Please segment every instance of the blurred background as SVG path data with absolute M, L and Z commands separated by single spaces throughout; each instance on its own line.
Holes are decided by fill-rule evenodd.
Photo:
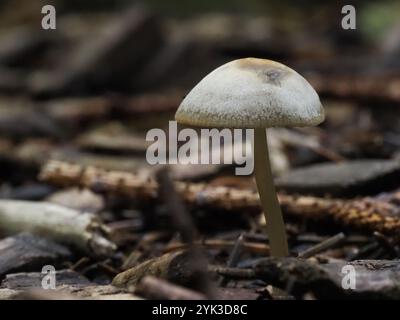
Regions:
M 347 2 L 323 3 L 316 1 L 221 1 L 152 0 L 139 2 L 123 0 L 109 1 L 80 1 L 2 0 L 0 7 L 0 177 L 3 181 L 3 196 L 10 196 L 10 187 L 35 182 L 38 170 L 47 159 L 58 159 L 129 171 L 146 168 L 144 136 L 148 128 L 165 127 L 185 94 L 204 76 L 218 66 L 230 60 L 250 56 L 277 60 L 290 66 L 306 77 L 318 91 L 327 112 L 327 121 L 318 128 L 276 130 L 273 155 L 276 172 L 281 173 L 295 167 L 321 162 L 368 158 L 396 158 L 400 144 L 400 117 L 397 109 L 400 102 L 400 1 L 355 1 L 357 30 L 343 30 L 341 9 Z M 41 7 L 46 4 L 53 4 L 57 11 L 57 30 L 43 30 Z M 221 168 L 186 168 L 176 169 L 178 178 L 202 178 Z
M 153 128 L 167 128 L 179 104 L 192 87 L 215 68 L 233 59 L 255 57 L 276 60 L 290 66 L 304 76 L 317 90 L 326 111 L 326 121 L 316 128 L 274 128 L 269 130 L 269 145 L 272 165 L 284 213 L 291 250 L 296 254 L 325 241 L 331 244 L 323 250 L 326 257 L 343 260 L 399 258 L 400 192 L 382 193 L 400 186 L 400 1 L 350 1 L 356 10 L 356 30 L 342 30 L 342 8 L 349 1 L 175 0 L 130 1 L 126 0 L 0 0 L 0 199 L 47 201 L 75 209 L 76 216 L 85 211 L 96 213 L 108 227 L 110 236 L 117 246 L 117 251 L 101 262 L 81 254 L 61 259 L 64 267 L 73 269 L 96 283 L 107 284 L 120 272 L 198 240 L 207 248 L 211 264 L 250 268 L 269 253 L 253 177 L 234 176 L 234 165 L 174 165 L 169 167 L 174 179 L 186 182 L 179 194 L 183 194 L 190 216 L 186 214 L 167 174 L 152 180 L 139 176 L 153 174 L 155 170 L 146 161 L 146 132 Z M 2 244 L 0 278 L 16 271 L 39 271 L 37 265 L 31 267 L 31 246 L 14 247 L 8 239 L 0 238 Z M 384 274 L 370 280 L 369 286 L 359 286 L 373 295 L 380 290 L 398 296 L 399 288 L 397 277 Z M 252 282 L 244 281 L 237 287 L 249 289 L 242 296 L 234 287 L 231 296 L 253 299 L 267 294 L 254 292 L 267 284 L 256 279 Z M 42 7 L 48 4 L 56 6 L 56 30 L 42 30 Z M 20 229 L 37 222 L 35 216 L 21 209 L 24 218 Z M 42 230 L 58 231 L 50 224 L 35 231 L 41 236 L 51 238 Z M 44 246 L 40 245 L 40 255 L 32 259 L 41 265 Z M 0 201 L 0 218 L 7 206 L 8 201 Z M 14 226 L 0 221 L 0 232 Z M 291 276 L 283 288 L 292 288 L 293 282 Z M 57 239 L 70 245 L 66 235 Z M 388 287 L 389 277 L 397 287 Z M 388 268 L 386 261 L 377 273 Z M 341 248 L 334 247 L 343 240 Z

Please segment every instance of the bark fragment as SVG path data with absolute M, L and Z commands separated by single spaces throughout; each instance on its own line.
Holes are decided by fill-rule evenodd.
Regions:
M 8 274 L 1 284 L 1 287 L 10 289 L 14 290 L 18 290 L 37 289 L 42 288 L 42 280 L 45 275 L 40 272 L 32 272 L 28 273 L 24 272 L 22 273 L 18 273 Z M 56 287 L 59 287 L 67 285 L 71 286 L 72 285 L 77 287 L 86 286 L 90 285 L 90 281 L 83 276 L 76 272 L 69 270 L 60 270 L 55 272 Z
M 127 288 L 136 286 L 144 277 L 151 276 L 159 278 L 181 285 L 189 285 L 195 281 L 197 275 L 190 266 L 191 260 L 191 254 L 187 251 L 178 251 L 180 252 L 168 253 L 156 258 L 150 259 L 140 264 L 117 275 L 112 281 L 112 285 L 119 287 L 123 287 Z
M 14 236 L 3 239 L 0 242 L 0 277 L 12 272 L 16 272 L 20 270 L 29 271 L 40 269 L 47 264 L 55 264 L 65 259 L 65 260 L 71 257 L 71 252 L 65 247 L 43 238 L 26 233 L 22 233 Z

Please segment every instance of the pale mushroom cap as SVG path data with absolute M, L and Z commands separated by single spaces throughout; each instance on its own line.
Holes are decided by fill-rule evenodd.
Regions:
M 289 127 L 312 126 L 317 125 L 324 120 L 324 111 L 318 96 L 312 86 L 298 73 L 285 65 L 269 60 L 253 58 L 246 58 L 229 62 L 217 68 L 201 80 L 189 93 L 182 102 L 176 113 L 175 118 L 179 123 L 193 126 L 216 127 L 246 128 Z

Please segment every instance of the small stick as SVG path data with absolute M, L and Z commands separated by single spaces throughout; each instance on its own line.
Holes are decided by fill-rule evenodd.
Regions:
M 240 235 L 237 239 L 231 253 L 227 262 L 227 266 L 230 267 L 236 266 L 238 260 L 242 250 L 243 244 L 243 235 Z
M 148 299 L 163 300 L 205 300 L 206 296 L 202 294 L 197 292 L 171 283 L 167 281 L 150 276 L 145 276 L 147 277 L 143 278 L 134 290 L 135 294 L 138 294 Z
M 228 267 L 210 266 L 209 265 L 208 271 L 215 274 L 222 275 L 229 278 L 238 280 L 245 279 L 250 280 L 255 278 L 256 274 L 254 270 L 250 269 L 245 269 Z
M 235 242 L 230 240 L 212 239 L 201 241 L 196 241 L 195 244 L 200 246 L 204 246 L 208 248 L 218 249 L 222 248 L 233 247 L 235 246 Z M 241 245 L 243 249 L 252 253 L 264 255 L 264 256 L 269 254 L 269 245 L 262 243 L 241 242 L 243 243 Z M 164 252 L 170 252 L 178 250 L 187 249 L 188 245 L 181 243 L 173 243 L 165 248 Z
M 201 291 L 210 299 L 215 298 L 215 294 L 214 285 L 212 284 L 206 271 L 208 263 L 207 259 L 198 246 L 193 243 L 198 233 L 190 215 L 187 212 L 181 197 L 176 190 L 174 182 L 171 179 L 167 167 L 164 167 L 158 171 L 156 175 L 159 188 L 159 192 L 165 203 L 169 211 L 173 225 L 180 234 L 183 241 L 187 243 L 189 247 L 189 251 L 191 255 L 189 267 L 191 268 L 193 273 L 197 275 L 198 280 L 196 284 Z
M 323 241 L 317 244 L 302 252 L 297 256 L 300 258 L 309 258 L 321 252 L 325 251 L 330 248 L 331 248 L 339 243 L 345 239 L 345 237 L 344 233 L 340 233 Z
M 226 264 L 227 267 L 234 267 L 236 266 L 243 248 L 243 235 L 241 234 L 237 239 L 231 252 L 230 255 Z M 229 279 L 228 279 L 223 276 L 220 277 L 219 284 L 221 286 L 226 286 L 229 281 Z

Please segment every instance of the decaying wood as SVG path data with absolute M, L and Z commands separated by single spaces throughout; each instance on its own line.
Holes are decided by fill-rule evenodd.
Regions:
M 55 265 L 62 261 L 71 257 L 70 251 L 65 247 L 43 238 L 26 233 L 22 233 L 17 235 L 0 240 L 0 278 L 4 275 L 12 272 L 16 272 L 20 270 L 29 271 L 34 271 L 41 270 L 42 267 L 47 264 L 51 264 Z
M 129 292 L 123 289 L 110 285 L 94 285 L 78 288 L 73 287 L 69 288 L 64 288 L 66 289 L 61 288 L 61 291 L 65 291 L 69 292 L 80 299 L 99 300 L 140 300 L 140 298 Z
M 118 288 L 110 285 L 96 285 L 92 283 L 87 279 L 78 273 L 70 270 L 60 270 L 55 272 L 56 288 L 51 290 L 46 290 L 42 289 L 41 283 L 44 275 L 40 272 L 9 274 L 1 284 L 0 289 L 0 297 L 3 299 L 44 300 L 74 300 L 78 299 L 99 300 L 138 300 L 139 298 L 133 294 L 122 288 Z
M 31 289 L 24 291 L 19 291 L 7 289 L 0 289 L 0 298 L 3 290 L 4 290 L 4 294 L 8 295 L 7 299 L 18 300 L 142 300 L 133 294 L 119 288 L 109 285 L 91 285 L 84 287 L 77 287 L 64 285 L 57 289 L 53 290 Z
M 23 290 L 25 291 L 18 290 L 6 289 L 0 288 L 0 299 L 3 300 L 140 300 L 140 298 L 119 288 L 108 285 L 92 285 L 85 287 L 76 287 L 66 285 L 54 290 L 34 289 Z
M 36 288 L 38 289 L 29 289 L 24 291 L 20 291 L 14 290 L 14 295 L 8 299 L 11 300 L 58 300 L 56 301 L 63 300 L 77 300 L 77 297 L 65 292 L 61 292 L 57 290 L 48 290 L 42 289 Z M 2 289 L 0 289 L 0 293 Z
M 178 251 L 180 252 L 168 253 L 156 258 L 150 259 L 140 264 L 117 275 L 112 281 L 112 285 L 119 287 L 123 287 L 128 288 L 136 286 L 145 276 L 152 276 L 170 281 L 170 282 L 182 285 L 189 285 L 195 282 L 197 274 L 193 272 L 193 268 L 190 268 L 191 260 L 191 254 L 187 251 Z
M 78 165 L 60 161 L 50 161 L 42 167 L 39 179 L 43 181 L 60 186 L 81 186 L 92 190 L 95 192 L 101 192 L 115 194 L 131 198 L 137 198 L 143 200 L 152 200 L 158 197 L 158 185 L 155 180 L 143 175 L 134 174 L 122 171 L 109 171 L 93 166 L 83 167 Z M 246 190 L 239 190 L 232 188 L 214 186 L 209 188 L 204 184 L 177 182 L 175 186 L 186 202 L 193 205 L 200 206 L 207 206 L 229 210 L 238 210 L 247 209 L 259 211 L 258 195 L 256 191 Z
M 135 290 L 136 293 L 148 299 L 165 300 L 203 300 L 207 298 L 204 295 L 195 291 L 172 284 L 164 280 L 160 279 L 151 276 L 147 276 L 142 279 L 138 285 Z
M 22 272 L 20 273 L 14 273 L 6 275 L 6 277 L 1 283 L 1 287 L 16 290 L 20 290 L 35 289 L 42 288 L 42 280 L 45 275 L 40 272 Z M 88 279 L 76 272 L 71 270 L 58 270 L 60 271 L 55 271 L 54 275 L 56 280 L 56 287 L 60 287 L 66 285 L 78 287 L 82 287 L 90 285 L 90 281 Z
M 46 201 L 65 207 L 73 209 L 78 211 L 85 212 L 97 213 L 104 209 L 105 205 L 104 200 L 100 195 L 96 194 L 89 190 L 85 189 L 72 188 L 58 191 L 53 193 L 48 197 L 47 196 Z
M 301 196 L 279 194 L 279 200 L 285 214 L 292 217 L 324 222 L 334 222 L 344 227 L 371 233 L 376 231 L 393 238 L 396 242 L 400 241 L 400 208 L 395 201 L 388 202 L 379 197 L 366 197 L 348 200 Z M 88 188 L 96 192 L 108 192 L 132 198 L 139 198 L 143 201 L 157 198 L 158 190 L 157 183 L 152 179 L 124 172 L 109 172 L 105 170 L 93 167 L 83 167 L 62 162 L 50 161 L 43 168 L 40 175 L 41 180 L 60 186 L 80 186 Z M 194 183 L 176 182 L 176 187 L 186 202 L 190 205 L 200 207 L 204 206 L 219 209 L 237 211 L 256 212 L 260 211 L 258 195 L 256 191 L 247 189 L 238 189 L 222 186 L 212 186 L 200 183 Z M 400 191 L 394 191 L 393 198 L 400 199 Z
M 370 299 L 400 299 L 400 283 L 398 275 L 400 265 L 399 260 L 362 260 L 350 262 L 343 261 L 331 262 L 324 264 L 320 264 L 314 261 L 306 260 L 295 258 L 265 258 L 253 269 L 221 268 L 216 267 L 210 268 L 210 271 L 230 277 L 234 279 L 261 279 L 272 285 L 288 291 L 291 294 L 299 298 L 308 292 L 312 292 L 319 299 L 361 298 Z M 343 290 L 342 283 L 343 277 L 342 268 L 347 265 L 353 266 L 355 271 L 355 281 L 356 285 L 355 289 Z
M 316 221 L 334 222 L 349 229 L 359 230 L 371 233 L 378 231 L 385 235 L 394 239 L 397 243 L 399 242 L 400 218 L 400 207 L 394 203 L 383 201 L 378 198 L 366 197 L 352 200 L 330 199 L 311 197 L 280 196 L 282 207 L 284 211 L 292 216 L 304 218 Z
M 25 231 L 43 236 L 58 242 L 73 246 L 89 254 L 100 256 L 105 255 L 110 255 L 115 248 L 115 244 L 106 239 L 103 235 L 107 229 L 101 222 L 96 215 L 89 213 L 84 213 L 57 205 L 45 202 L 18 201 L 16 200 L 0 200 L 0 234 L 5 235 L 11 235 Z
M 15 299 L 19 296 L 18 295 L 20 292 L 16 290 L 8 289 L 4 288 L 0 288 L 0 300 L 10 300 Z

